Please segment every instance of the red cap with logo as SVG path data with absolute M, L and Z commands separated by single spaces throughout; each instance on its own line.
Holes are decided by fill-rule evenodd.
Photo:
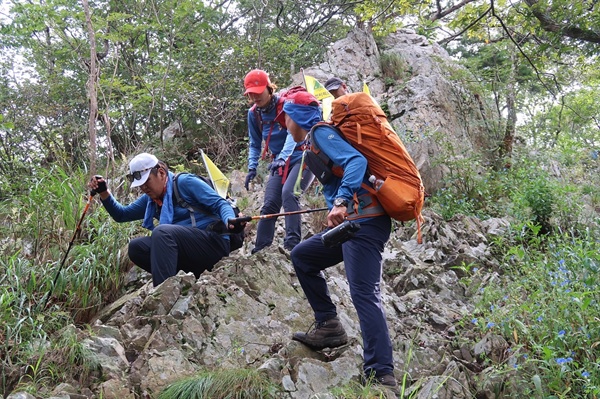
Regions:
M 268 74 L 262 70 L 256 69 L 251 71 L 245 76 L 244 83 L 245 90 L 244 95 L 251 93 L 260 94 L 264 92 L 267 86 L 271 84 Z

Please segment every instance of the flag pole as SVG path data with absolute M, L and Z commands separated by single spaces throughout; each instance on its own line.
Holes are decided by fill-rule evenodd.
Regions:
M 303 78 L 303 82 L 305 87 L 307 90 L 308 92 L 308 87 L 306 82 L 306 78 L 304 72 L 304 68 L 300 67 L 302 68 L 300 68 L 302 73 Z

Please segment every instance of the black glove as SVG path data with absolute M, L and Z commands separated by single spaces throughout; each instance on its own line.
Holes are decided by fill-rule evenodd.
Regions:
M 268 169 L 273 176 L 275 173 L 279 173 L 281 175 L 280 169 L 284 167 L 286 162 L 282 159 L 276 159 L 268 165 Z
M 98 181 L 98 185 L 96 189 L 90 191 L 90 195 L 94 196 L 94 195 L 103 193 L 107 191 L 107 185 L 105 181 Z M 93 177 L 97 180 L 103 179 L 102 178 L 102 176 L 100 175 L 96 175 Z
M 256 170 L 257 169 L 250 169 L 246 177 L 244 187 L 245 185 L 246 190 L 249 190 L 249 182 L 255 178 L 257 173 Z
M 239 222 L 241 223 L 236 223 L 232 225 L 234 226 L 233 228 L 229 228 L 229 233 L 234 234 L 240 233 L 244 230 L 247 223 L 248 222 Z

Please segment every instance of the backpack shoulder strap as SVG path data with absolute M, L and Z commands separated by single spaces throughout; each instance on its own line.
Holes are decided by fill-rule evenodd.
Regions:
M 190 216 L 192 224 L 192 227 L 196 227 L 195 210 L 192 206 L 182 199 L 178 187 L 178 178 L 181 173 L 176 173 L 173 179 L 173 193 L 175 197 L 177 204 L 181 207 L 186 209 L 190 212 Z
M 251 110 L 253 113 L 257 122 L 259 127 L 259 131 L 262 133 L 263 126 L 263 122 L 261 113 L 257 108 L 256 104 L 254 104 L 251 108 Z
M 178 182 L 178 178 L 181 173 L 176 173 L 173 178 L 173 193 L 175 197 L 176 201 L 179 206 L 184 208 L 188 208 L 189 204 L 182 199 L 179 192 L 178 185 L 177 180 Z
M 341 138 L 347 141 L 340 129 L 334 125 L 326 121 L 322 121 L 317 123 L 312 127 L 307 136 L 307 140 L 310 144 L 310 148 L 313 152 L 321 157 L 322 156 L 318 154 L 322 154 L 323 159 L 330 159 L 326 155 L 322 153 L 316 142 L 314 139 L 314 130 L 319 127 L 324 126 L 328 126 L 334 129 L 338 133 Z M 331 162 L 331 167 L 333 164 Z M 326 162 L 327 163 L 330 161 Z
M 206 215 L 210 215 L 212 214 L 201 207 L 195 207 L 186 202 L 181 196 L 179 191 L 177 182 L 179 175 L 183 174 L 188 172 L 181 172 L 183 173 L 178 173 L 174 175 L 173 182 L 173 193 L 175 197 L 177 204 L 181 207 L 186 209 L 190 212 L 190 216 L 192 223 L 192 227 L 196 227 L 195 212 L 202 213 Z M 212 187 L 212 184 L 203 177 L 202 176 L 194 175 L 205 182 Z

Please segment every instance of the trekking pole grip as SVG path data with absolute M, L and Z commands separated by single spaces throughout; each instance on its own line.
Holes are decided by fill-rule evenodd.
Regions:
M 228 224 L 231 225 L 235 225 L 240 223 L 252 221 L 254 217 L 250 216 L 246 216 L 242 217 L 232 218 L 228 219 Z

